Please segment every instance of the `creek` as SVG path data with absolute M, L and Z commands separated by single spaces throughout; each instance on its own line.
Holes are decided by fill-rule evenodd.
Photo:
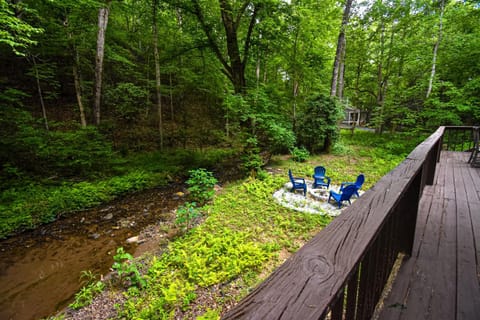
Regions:
M 172 185 L 168 187 L 151 189 L 126 196 L 95 208 L 71 214 L 54 222 L 0 241 L 0 320 L 27 320 L 44 318 L 62 310 L 72 302 L 75 294 L 84 285 L 80 278 L 82 271 L 90 271 L 97 275 L 104 275 L 109 272 L 117 247 L 123 247 L 128 252 L 136 256 L 159 247 L 158 242 L 148 241 L 141 244 L 127 244 L 126 239 L 137 235 L 148 227 L 166 225 L 162 230 L 168 230 L 174 218 L 173 209 L 185 201 L 181 195 L 182 185 Z M 165 240 L 169 233 L 165 231 Z

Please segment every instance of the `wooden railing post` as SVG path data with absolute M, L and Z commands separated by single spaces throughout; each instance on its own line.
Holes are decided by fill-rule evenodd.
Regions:
M 402 227 L 403 231 L 400 235 L 400 251 L 404 252 L 406 255 L 411 256 L 413 248 L 417 216 L 419 204 L 420 199 L 421 195 L 422 173 L 419 173 L 413 180 L 411 184 L 404 194 L 399 206 L 397 207 L 396 211 L 403 214 L 402 215 L 404 218 L 402 222 Z

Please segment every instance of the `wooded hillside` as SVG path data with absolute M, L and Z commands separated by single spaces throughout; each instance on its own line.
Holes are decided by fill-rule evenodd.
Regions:
M 97 126 L 101 135 L 117 150 L 128 152 L 192 146 L 231 145 L 232 141 L 241 141 L 243 146 L 253 136 L 255 145 L 272 152 L 286 152 L 296 146 L 317 146 L 316 151 L 328 148 L 334 135 L 325 127 L 342 117 L 336 111 L 313 130 L 320 130 L 316 138 L 301 136 L 311 119 L 311 109 L 306 102 L 314 100 L 321 104 L 320 114 L 333 107 L 317 96 L 336 96 L 341 104 L 362 110 L 362 123 L 378 130 L 426 130 L 441 125 L 476 124 L 480 118 L 480 10 L 478 1 L 425 0 L 405 1 L 355 1 L 209 0 L 22 0 L 0 0 L 0 44 L 1 162 L 13 164 L 12 145 L 23 144 L 27 150 L 39 131 L 75 130 L 90 125 Z

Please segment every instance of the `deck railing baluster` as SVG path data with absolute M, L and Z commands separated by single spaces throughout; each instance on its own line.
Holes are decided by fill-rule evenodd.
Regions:
M 356 307 L 358 303 L 357 301 L 358 299 L 358 293 L 359 275 L 358 268 L 356 268 L 356 269 L 352 276 L 348 282 L 347 289 L 347 299 L 345 317 L 346 320 L 350 320 L 355 319 L 356 315 Z

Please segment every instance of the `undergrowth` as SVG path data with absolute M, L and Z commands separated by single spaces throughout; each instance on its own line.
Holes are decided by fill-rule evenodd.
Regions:
M 214 197 L 213 201 L 198 209 L 204 218 L 202 224 L 190 228 L 180 237 L 170 243 L 162 255 L 145 258 L 142 275 L 133 274 L 142 278 L 142 285 L 129 287 L 124 293 L 127 300 L 123 305 L 117 305 L 118 319 L 162 319 L 193 318 L 204 312 L 198 319 L 218 319 L 224 306 L 239 300 L 266 277 L 291 254 L 295 252 L 331 221 L 332 217 L 293 211 L 277 204 L 272 198 L 272 194 L 287 182 L 287 172 L 289 168 L 298 175 L 310 178 L 315 165 L 324 165 L 333 183 L 338 185 L 343 181 L 353 181 L 360 172 L 366 175 L 364 189 L 368 189 L 385 174 L 403 160 L 417 142 L 415 138 L 388 136 L 377 136 L 370 133 L 356 132 L 353 137 L 343 132 L 339 145 L 334 149 L 335 155 L 328 154 L 311 156 L 304 162 L 295 162 L 284 157 L 273 157 L 272 167 L 281 174 L 263 174 L 261 179 L 250 178 L 227 185 Z M 204 300 L 196 301 L 205 290 L 209 291 L 207 304 Z
M 200 166 L 209 167 L 234 154 L 234 150 L 214 149 L 198 152 L 185 150 L 173 153 L 163 152 L 157 152 L 135 155 L 118 163 L 119 167 L 115 168 L 116 176 L 100 179 L 75 182 L 65 179 L 60 179 L 53 181 L 47 179 L 30 183 L 22 186 L 16 185 L 0 192 L 0 239 L 20 231 L 37 227 L 41 224 L 51 222 L 61 216 L 77 211 L 85 209 L 104 203 L 124 194 L 155 186 L 164 185 L 178 177 L 184 177 L 188 170 L 196 168 Z
M 234 300 L 238 300 L 282 262 L 285 256 L 296 251 L 322 228 L 330 222 L 332 218 L 320 215 L 300 213 L 284 208 L 272 201 L 272 194 L 287 181 L 286 171 L 291 167 L 297 174 L 310 178 L 314 165 L 323 165 L 327 167 L 327 173 L 337 185 L 344 181 L 353 181 L 359 173 L 364 173 L 367 178 L 364 188 L 367 189 L 406 157 L 418 140 L 403 137 L 379 136 L 360 132 L 353 137 L 343 134 L 335 155 L 323 155 L 311 156 L 304 162 L 295 162 L 291 160 L 274 160 L 283 175 L 263 175 L 261 180 L 251 178 L 228 186 L 215 198 L 213 203 L 201 208 L 207 219 L 199 226 L 192 229 L 181 238 L 171 243 L 166 253 L 153 259 L 145 277 L 147 284 L 143 290 L 135 290 L 127 292 L 128 302 L 119 308 L 119 318 L 139 318 L 174 319 L 179 312 L 186 314 L 188 319 L 194 317 L 187 312 L 203 288 L 216 288 L 219 292 L 212 294 L 214 301 L 209 301 L 218 308 L 209 308 L 205 305 L 199 307 L 205 312 L 200 318 L 218 319 L 223 306 Z
M 203 207 L 208 217 L 203 223 L 170 245 L 166 253 L 159 257 L 154 258 L 145 277 L 147 284 L 144 290 L 129 291 L 127 303 L 119 309 L 119 318 L 141 318 L 172 319 L 175 310 L 188 310 L 189 304 L 194 302 L 197 290 L 221 284 L 226 292 L 235 288 L 245 294 L 250 286 L 259 281 L 259 275 L 263 269 L 269 269 L 279 264 L 279 252 L 283 250 L 294 252 L 324 226 L 331 221 L 331 217 L 293 212 L 274 203 L 270 195 L 284 183 L 283 177 L 268 177 L 261 181 L 252 179 L 228 186 L 215 199 L 214 203 Z M 212 310 L 204 309 L 205 312 L 215 314 Z M 217 296 L 224 303 L 226 298 Z

